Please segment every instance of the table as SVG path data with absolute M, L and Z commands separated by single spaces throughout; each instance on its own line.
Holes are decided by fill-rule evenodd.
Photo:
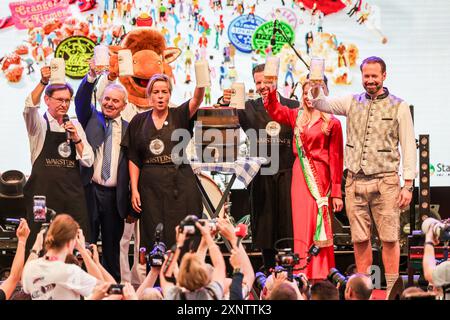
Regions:
M 260 167 L 268 161 L 264 158 L 260 157 L 238 157 L 236 161 L 223 163 L 206 163 L 194 161 L 191 161 L 190 164 L 196 176 L 197 185 L 201 193 L 203 203 L 211 218 L 217 218 L 228 196 L 236 178 L 242 182 L 247 187 L 252 180 L 259 171 Z M 215 209 L 208 194 L 201 183 L 197 175 L 203 171 L 213 171 L 232 174 L 232 176 L 224 191 L 220 201 Z

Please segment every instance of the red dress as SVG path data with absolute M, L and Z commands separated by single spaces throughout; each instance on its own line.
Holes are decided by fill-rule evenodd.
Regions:
M 330 134 L 326 136 L 321 129 L 323 121 L 320 117 L 310 128 L 303 126 L 302 142 L 305 150 L 309 155 L 309 159 L 313 161 L 317 172 L 317 177 L 324 190 L 331 191 L 329 202 L 330 222 L 332 207 L 331 197 L 341 198 L 341 186 L 343 171 L 343 141 L 341 124 L 337 118 L 332 116 L 329 124 Z M 294 244 L 294 251 L 299 254 L 300 258 L 306 258 L 308 251 L 312 244 L 315 231 L 318 209 L 316 201 L 311 194 L 306 183 L 299 159 L 294 134 L 293 143 L 293 151 L 296 157 L 293 167 L 291 189 Z M 330 269 L 335 266 L 334 251 L 332 243 L 330 246 L 321 247 L 318 255 L 312 258 L 307 268 L 303 271 L 309 279 L 326 279 Z M 290 109 L 280 104 L 276 98 L 276 91 L 269 95 L 269 101 L 266 108 L 271 117 L 278 122 L 295 128 L 299 109 Z M 306 260 L 302 259 L 298 267 L 305 267 Z

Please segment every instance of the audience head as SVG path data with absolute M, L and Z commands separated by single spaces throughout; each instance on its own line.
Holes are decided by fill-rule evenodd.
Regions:
M 373 288 L 372 281 L 370 277 L 364 274 L 356 273 L 351 276 L 348 280 L 346 287 L 345 294 L 345 300 L 370 300 Z
M 177 279 L 178 285 L 190 291 L 194 291 L 199 289 L 209 284 L 211 280 L 211 270 L 203 260 L 195 253 L 186 253 L 182 258 Z
M 311 300 L 339 300 L 339 294 L 338 290 L 330 281 L 326 280 L 324 281 L 316 282 L 311 288 Z
M 50 225 L 45 240 L 45 247 L 46 251 L 53 250 L 58 251 L 67 250 L 67 253 L 72 253 L 75 246 L 77 234 L 78 234 L 79 226 L 77 222 L 68 214 L 58 214 L 54 219 Z
M 299 300 L 297 292 L 293 286 L 288 282 L 282 282 L 282 283 L 275 285 L 272 289 L 269 296 L 268 295 L 268 300 Z

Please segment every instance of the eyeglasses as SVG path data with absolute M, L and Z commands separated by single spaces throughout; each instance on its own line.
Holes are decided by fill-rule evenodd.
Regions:
M 57 101 L 58 101 L 58 102 L 61 106 L 64 102 L 66 105 L 70 105 L 70 102 L 73 100 L 71 99 L 55 98 L 51 96 L 48 97 L 51 98 Z

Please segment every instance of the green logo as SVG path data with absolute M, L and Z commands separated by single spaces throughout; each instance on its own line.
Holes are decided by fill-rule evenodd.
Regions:
M 429 168 L 430 176 L 434 175 L 435 171 L 435 169 L 433 165 L 431 164 L 430 163 Z
M 265 57 L 266 53 L 265 51 L 270 44 L 272 38 L 274 21 L 268 21 L 257 28 L 253 34 L 252 41 L 252 46 L 254 50 L 259 50 L 261 55 L 261 56 Z M 287 23 L 282 21 L 278 21 L 278 27 L 283 32 L 277 31 L 275 37 L 275 43 L 272 49 L 273 56 L 280 52 L 285 43 L 293 43 L 295 39 L 295 34 L 293 28 Z M 283 37 L 282 32 L 286 37 L 286 39 Z
M 55 51 L 55 58 L 63 58 L 65 61 L 65 74 L 69 77 L 75 79 L 80 79 L 84 77 L 89 70 L 89 65 L 88 61 L 93 57 L 95 44 L 91 39 L 85 37 L 79 36 L 74 36 L 65 39 L 59 44 Z

